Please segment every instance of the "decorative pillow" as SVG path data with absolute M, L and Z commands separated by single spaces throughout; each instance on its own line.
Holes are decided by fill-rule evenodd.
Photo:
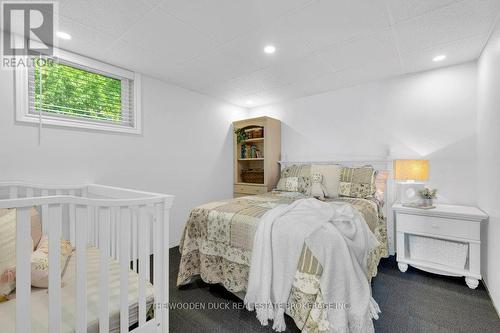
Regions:
M 277 185 L 277 191 L 294 192 L 300 192 L 309 195 L 310 191 L 311 182 L 309 176 L 302 176 L 298 177 L 294 177 L 280 178 Z
M 293 192 L 301 192 L 306 194 L 310 193 L 310 165 L 292 165 L 282 170 L 280 178 L 277 185 L 276 189 L 280 191 Z
M 37 208 L 33 207 L 31 210 L 31 234 L 33 242 L 33 250 L 35 250 L 38 245 L 40 240 L 42 236 L 42 227 L 40 214 Z
M 40 288 L 48 288 L 49 269 L 48 264 L 48 238 L 44 235 L 41 239 L 37 248 L 32 254 L 31 261 L 31 282 L 32 286 Z M 73 250 L 73 248 L 68 240 L 61 240 L 61 258 L 60 256 L 61 264 L 61 275 L 63 275 L 68 260 Z
M 16 209 L 0 209 L 0 296 L 10 294 L 15 289 L 16 263 L 16 257 L 15 253 L 16 249 Z M 34 249 L 40 240 L 42 231 L 40 215 L 36 207 L 31 208 L 31 223 L 32 249 Z
M 381 170 L 377 173 L 375 181 L 376 191 L 374 196 L 379 202 L 382 207 L 384 204 L 384 194 L 386 189 L 388 176 L 389 176 L 389 171 L 387 170 Z
M 311 177 L 309 176 L 300 176 L 298 180 L 298 192 L 302 193 L 308 196 L 310 196 L 311 190 Z
M 366 198 L 373 197 L 375 193 L 376 188 L 375 184 L 376 172 L 370 165 L 365 167 L 358 167 L 352 168 L 346 167 L 342 167 L 341 171 L 339 187 L 339 195 L 343 196 L 359 198 Z
M 327 194 L 325 186 L 323 184 L 323 175 L 321 174 L 312 174 L 311 177 L 311 191 L 310 195 L 313 197 L 323 200 Z
M 0 209 L 0 295 L 9 295 L 15 287 L 16 242 L 16 209 Z
M 297 192 L 298 190 L 298 178 L 300 177 L 289 177 L 285 178 L 280 178 L 277 185 L 277 190 L 281 191 L 292 192 Z
M 342 167 L 340 165 L 328 164 L 312 164 L 311 167 L 311 174 L 321 174 L 323 179 L 322 183 L 325 188 L 325 196 L 333 198 L 338 197 L 338 191 L 341 171 Z

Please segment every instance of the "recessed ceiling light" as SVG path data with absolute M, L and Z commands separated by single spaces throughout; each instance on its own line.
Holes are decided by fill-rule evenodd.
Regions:
M 72 38 L 70 34 L 69 34 L 65 32 L 59 31 L 56 33 L 57 37 L 58 37 L 65 40 L 70 40 Z
M 267 54 L 274 54 L 276 50 L 275 46 L 271 45 L 269 45 L 264 48 L 264 52 Z
M 246 105 L 250 106 L 254 104 L 253 100 L 247 100 L 246 103 Z
M 438 62 L 442 61 L 446 59 L 446 55 L 437 55 L 439 56 L 435 56 L 433 59 L 434 62 Z

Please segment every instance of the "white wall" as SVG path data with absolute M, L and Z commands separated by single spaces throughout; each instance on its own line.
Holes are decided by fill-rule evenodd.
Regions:
M 268 115 L 282 120 L 282 158 L 289 160 L 338 160 L 384 158 L 389 150 L 392 158 L 430 158 L 430 185 L 440 189 L 439 201 L 466 204 L 476 204 L 475 126 L 476 116 L 476 85 L 477 67 L 474 62 L 457 66 L 375 82 L 250 110 L 251 116 Z
M 500 262 L 499 258 L 500 250 L 500 26 L 498 24 L 479 61 L 478 78 L 478 115 L 477 119 L 478 185 L 478 201 L 479 207 L 489 214 L 489 222 L 484 226 L 482 235 L 483 245 L 482 258 L 483 276 L 495 305 L 500 315 Z
M 176 196 L 171 216 L 170 246 L 177 245 L 190 209 L 202 203 L 232 196 L 232 144 L 231 121 L 245 117 L 246 110 L 229 105 L 196 93 L 144 77 L 142 90 L 143 136 L 128 135 L 70 129 L 58 127 L 43 128 L 41 145 L 38 145 L 38 130 L 35 126 L 14 124 L 13 76 L 11 72 L 0 71 L 0 180 L 31 180 L 44 183 L 69 183 L 92 182 L 172 194 Z

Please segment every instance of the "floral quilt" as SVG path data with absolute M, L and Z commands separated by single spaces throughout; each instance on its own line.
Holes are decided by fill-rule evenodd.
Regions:
M 184 230 L 180 245 L 181 258 L 177 286 L 189 283 L 199 275 L 205 283 L 221 284 L 228 290 L 235 293 L 245 291 L 247 286 L 254 235 L 261 217 L 269 210 L 281 204 L 289 204 L 298 199 L 305 198 L 303 194 L 296 192 L 281 192 L 275 191 L 263 195 L 249 196 L 204 204 L 192 210 Z M 298 265 L 289 299 L 287 312 L 303 332 L 326 332 L 329 326 L 319 284 L 322 268 L 320 264 L 308 248 L 304 245 Z M 386 221 L 376 200 L 343 197 L 335 200 L 345 201 L 357 208 L 379 241 L 381 245 L 371 252 L 367 264 L 370 279 L 377 275 L 377 268 L 380 258 L 388 256 Z

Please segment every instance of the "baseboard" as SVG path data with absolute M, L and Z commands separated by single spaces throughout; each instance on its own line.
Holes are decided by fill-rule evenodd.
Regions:
M 498 316 L 500 319 L 500 307 L 496 305 L 493 297 L 492 297 L 487 285 L 484 279 L 481 280 L 484 286 L 495 310 L 496 310 Z M 396 253 L 392 254 L 390 253 L 389 252 L 390 257 L 392 255 L 396 256 L 398 254 Z
M 494 308 L 496 311 L 499 318 L 500 318 L 500 309 L 495 303 L 493 297 L 492 297 L 488 287 L 484 279 L 482 281 L 484 285 L 488 295 L 489 296 Z

